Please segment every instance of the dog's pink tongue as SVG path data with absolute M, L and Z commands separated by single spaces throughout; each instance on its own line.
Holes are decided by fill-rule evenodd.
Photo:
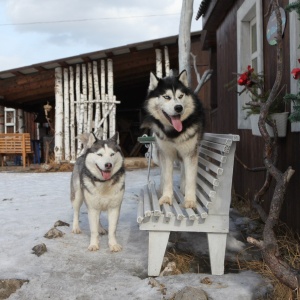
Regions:
M 109 180 L 111 177 L 111 172 L 103 171 L 102 170 L 102 175 L 104 179 L 105 180 Z
M 176 131 L 177 130 L 179 132 L 183 131 L 182 130 L 182 121 L 181 123 L 180 117 L 177 116 L 175 117 L 170 116 L 172 123 L 172 124 Z

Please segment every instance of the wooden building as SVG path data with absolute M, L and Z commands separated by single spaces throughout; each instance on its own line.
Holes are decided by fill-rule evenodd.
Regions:
M 137 138 L 141 133 L 140 126 L 143 115 L 143 104 L 148 87 L 150 72 L 156 72 L 156 52 L 158 48 L 163 53 L 167 48 L 170 68 L 178 71 L 178 35 L 164 38 L 113 48 L 37 64 L 0 72 L 0 105 L 15 108 L 22 109 L 26 112 L 25 117 L 25 132 L 29 132 L 33 139 L 39 139 L 43 136 L 51 135 L 45 119 L 44 105 L 48 103 L 53 107 L 49 114 L 53 128 L 57 127 L 55 123 L 55 113 L 57 109 L 55 86 L 56 75 L 55 71 L 59 69 L 63 72 L 75 72 L 77 66 L 88 71 L 89 66 L 96 64 L 99 78 L 103 61 L 107 67 L 107 61 L 112 62 L 113 75 L 110 80 L 113 87 L 113 94 L 120 103 L 116 107 L 116 127 L 120 134 L 121 146 L 126 156 L 134 156 L 143 155 L 143 149 L 136 148 Z M 201 40 L 203 36 L 201 31 L 191 34 L 191 47 L 193 54 L 197 56 L 197 71 L 202 74 L 207 68 L 209 56 L 209 51 L 201 51 Z M 209 99 L 209 90 L 204 88 L 200 93 L 200 98 Z M 193 70 L 193 88 L 197 86 L 195 73 Z M 93 100 L 97 97 L 96 89 L 90 93 Z M 42 132 L 38 136 L 34 120 Z M 80 86 L 82 94 L 84 87 L 81 81 Z
M 246 70 L 248 65 L 255 65 L 258 72 L 264 72 L 266 87 L 271 88 L 276 77 L 276 46 L 269 44 L 267 39 L 268 23 L 270 16 L 269 7 L 270 1 L 254 0 L 233 0 L 229 1 L 213 0 L 203 0 L 198 13 L 203 19 L 203 30 L 205 35 L 203 43 L 203 50 L 210 52 L 210 68 L 214 69 L 214 73 L 209 84 L 211 88 L 210 109 L 209 118 L 212 132 L 223 133 L 232 133 L 239 134 L 241 138 L 236 153 L 238 158 L 250 168 L 263 166 L 263 141 L 261 137 L 252 135 L 249 121 L 243 117 L 241 109 L 241 99 L 235 90 L 230 91 L 225 87 L 230 81 Z M 295 171 L 288 186 L 281 217 L 288 225 L 300 232 L 300 206 L 299 197 L 300 189 L 299 185 L 300 181 L 300 127 L 299 123 L 288 123 L 286 138 L 279 138 L 280 149 L 278 166 L 280 170 L 285 171 L 290 165 Z M 294 68 L 299 67 L 298 60 L 300 58 L 298 46 L 300 42 L 299 33 L 300 25 L 295 12 L 286 14 L 286 23 L 283 35 L 283 63 L 284 67 L 281 85 L 284 86 L 283 93 L 297 93 L 297 85 L 290 72 Z M 235 192 L 239 197 L 251 199 L 256 191 L 262 187 L 264 180 L 264 172 L 248 172 L 240 163 L 235 162 L 234 185 Z M 274 184 L 264 199 L 264 206 L 267 211 L 274 189 Z M 294 1 L 284 0 L 279 0 L 280 7 L 285 8 L 288 3 Z M 251 43 L 256 43 L 256 53 L 251 47 Z M 286 111 L 290 111 L 290 105 L 286 105 Z

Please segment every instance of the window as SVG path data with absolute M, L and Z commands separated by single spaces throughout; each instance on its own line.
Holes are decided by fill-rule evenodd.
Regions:
M 15 127 L 16 124 L 15 109 L 7 108 L 5 106 L 5 133 L 14 133 L 16 128 Z
M 246 0 L 238 10 L 237 15 L 237 64 L 238 68 L 237 73 L 242 73 L 246 71 L 249 64 L 254 68 L 256 73 L 263 73 L 263 25 L 262 2 L 261 0 Z M 245 93 L 237 97 L 238 115 L 238 129 L 251 129 L 250 121 L 249 118 L 245 120 L 247 114 L 243 107 L 246 102 L 250 101 L 250 96 Z M 243 87 L 238 87 L 239 91 L 241 91 Z
M 299 35 L 300 33 L 300 22 L 297 15 L 295 11 L 289 13 L 290 31 L 290 70 L 300 67 L 297 59 L 300 58 L 300 50 L 298 47 L 300 43 Z M 298 90 L 297 81 L 290 76 L 290 92 L 296 94 L 297 94 Z M 294 122 L 292 123 L 291 124 L 291 131 L 294 132 L 299 132 L 300 130 L 300 122 Z M 294 0 L 290 0 L 289 3 L 295 2 L 294 1 Z

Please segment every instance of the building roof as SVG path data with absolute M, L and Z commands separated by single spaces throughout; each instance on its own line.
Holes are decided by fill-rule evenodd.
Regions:
M 149 78 L 150 71 L 155 72 L 156 66 L 154 49 L 158 48 L 163 49 L 164 46 L 168 46 L 171 68 L 178 67 L 178 35 L 168 37 L 107 49 L 54 60 L 39 63 L 27 66 L 6 70 L 0 72 L 0 105 L 10 106 L 11 107 L 22 108 L 26 110 L 31 110 L 36 103 L 54 100 L 54 87 L 55 77 L 54 71 L 56 67 L 60 67 L 67 68 L 81 63 L 110 58 L 113 60 L 114 80 L 114 90 L 119 94 L 130 89 L 142 88 L 146 91 Z M 201 38 L 201 31 L 191 33 L 192 40 Z

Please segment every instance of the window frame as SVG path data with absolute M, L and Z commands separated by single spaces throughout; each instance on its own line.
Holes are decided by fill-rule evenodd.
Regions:
M 246 71 L 248 65 L 251 65 L 251 40 L 250 23 L 256 17 L 257 48 L 257 70 L 254 71 L 259 74 L 263 72 L 263 15 L 262 0 L 246 0 L 240 7 L 237 12 L 237 73 L 240 74 Z M 238 129 L 251 129 L 251 126 L 249 118 L 246 118 L 247 112 L 243 110 L 243 106 L 251 99 L 248 94 L 244 93 L 240 95 L 237 94 L 237 110 L 238 114 L 237 119 L 238 125 L 237 123 Z M 238 86 L 238 92 L 242 91 L 244 87 Z

